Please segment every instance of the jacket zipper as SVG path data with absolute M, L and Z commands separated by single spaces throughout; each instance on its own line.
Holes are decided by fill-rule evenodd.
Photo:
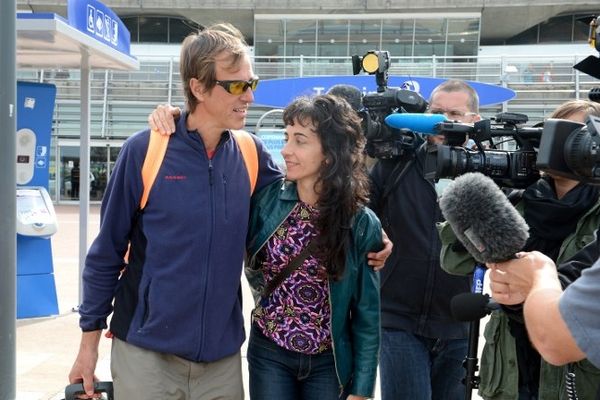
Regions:
M 329 291 L 328 294 L 330 314 L 330 332 L 331 338 L 332 350 L 334 361 L 334 366 L 338 383 L 340 389 L 339 398 L 343 393 L 344 387 L 339 376 L 335 347 L 334 335 L 333 330 L 333 309 L 331 295 L 331 288 L 330 279 L 328 276 L 328 287 Z
M 206 332 L 205 328 L 207 324 L 204 323 L 206 318 L 206 308 L 207 288 L 209 279 L 211 262 L 210 261 L 210 257 L 212 245 L 212 239 L 214 231 L 215 219 L 213 180 L 213 166 L 212 159 L 208 157 L 208 169 L 210 193 L 210 203 L 212 222 L 210 226 L 211 231 L 210 231 L 207 255 L 206 274 L 203 279 L 204 283 L 203 288 L 202 311 L 201 320 L 200 322 L 201 328 L 198 350 L 198 357 L 199 359 L 203 351 L 204 340 Z M 216 150 L 218 150 L 218 146 Z
M 223 174 L 222 177 L 223 186 L 224 196 L 224 208 L 225 220 L 228 221 L 228 198 L 227 179 L 225 174 Z

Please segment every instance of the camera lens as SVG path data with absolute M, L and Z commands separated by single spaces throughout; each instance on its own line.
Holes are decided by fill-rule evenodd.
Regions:
M 585 177 L 592 177 L 597 176 L 596 168 L 600 161 L 600 138 L 597 133 L 591 134 L 587 127 L 583 127 L 572 132 L 566 140 L 564 148 L 564 155 L 566 163 L 572 171 L 578 175 Z

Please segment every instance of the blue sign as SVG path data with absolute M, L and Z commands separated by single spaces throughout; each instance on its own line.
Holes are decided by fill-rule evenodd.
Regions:
M 347 76 L 326 76 L 265 80 L 260 82 L 254 95 L 255 99 L 255 104 L 279 108 L 283 108 L 295 98 L 304 95 L 311 96 L 325 93 L 333 86 L 337 84 L 347 84 L 355 86 L 362 90 L 364 94 L 376 92 L 377 88 L 374 76 L 367 75 Z M 404 76 L 389 76 L 388 87 L 407 89 L 420 93 L 427 100 L 434 88 L 448 79 L 439 78 Z M 466 81 L 478 94 L 481 106 L 497 104 L 510 100 L 517 95 L 513 90 L 495 85 L 472 81 Z
M 56 92 L 56 87 L 50 84 L 27 82 L 17 82 L 17 160 L 17 182 L 19 187 L 28 186 L 39 186 L 48 189 L 49 180 L 50 143 Z M 59 314 L 56 290 L 54 280 L 51 241 L 47 239 L 17 234 L 17 318 L 38 317 Z
M 262 128 L 256 132 L 256 133 L 262 140 L 267 150 L 271 155 L 274 162 L 278 165 L 283 168 L 285 164 L 281 151 L 285 144 L 284 137 L 285 129 L 268 129 Z
M 50 146 L 52 125 L 56 94 L 56 87 L 51 84 L 47 84 L 28 82 L 17 82 L 17 126 L 18 130 L 17 155 L 21 155 L 22 162 L 17 158 L 17 173 L 23 172 L 23 179 L 16 179 L 20 185 L 49 187 L 49 174 Z M 18 136 L 23 132 L 28 132 L 26 136 Z
M 130 33 L 118 16 L 109 8 L 97 0 L 68 0 L 68 24 L 96 39 L 100 42 L 110 46 L 126 55 L 130 55 Z

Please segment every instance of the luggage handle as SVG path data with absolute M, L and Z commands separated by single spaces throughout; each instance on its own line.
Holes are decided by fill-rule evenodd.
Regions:
M 85 391 L 83 387 L 83 383 L 76 383 L 68 385 L 65 389 L 65 400 L 76 400 L 78 395 L 85 394 Z M 94 393 L 107 393 L 107 400 L 114 400 L 113 389 L 113 384 L 109 381 L 103 382 L 94 382 Z

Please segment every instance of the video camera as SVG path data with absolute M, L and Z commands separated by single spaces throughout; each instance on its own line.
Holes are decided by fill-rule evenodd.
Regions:
M 539 171 L 543 171 L 556 175 L 600 186 L 600 117 L 589 116 L 585 124 L 559 119 L 548 119 L 542 127 L 519 127 L 516 120 L 523 121 L 524 114 L 504 114 L 497 115 L 494 121 L 488 120 L 478 121 L 473 125 L 449 122 L 443 122 L 436 125 L 436 133 L 445 135 L 447 144 L 428 147 L 425 162 L 425 177 L 429 179 L 452 178 L 468 172 L 479 172 L 491 178 L 501 187 L 524 188 L 535 182 L 539 177 Z M 510 137 L 516 141 L 517 150 L 498 150 L 493 140 L 501 137 Z M 466 135 L 474 140 L 478 150 L 467 149 L 459 145 L 465 142 Z
M 427 107 L 427 102 L 416 92 L 403 89 L 387 88 L 388 71 L 390 64 L 390 56 L 388 51 L 378 51 L 374 50 L 368 52 L 362 57 L 356 55 L 352 56 L 353 74 L 357 75 L 362 71 L 376 76 L 377 92 L 363 96 L 362 101 L 363 108 L 359 113 L 362 119 L 362 129 L 367 141 L 366 150 L 368 155 L 375 158 L 384 159 L 398 157 L 416 149 L 422 143 L 422 139 L 413 132 L 404 131 L 387 126 L 384 121 L 386 116 L 393 113 L 402 112 L 423 113 Z
M 545 122 L 537 159 L 537 165 L 539 169 L 556 175 L 600 186 L 600 118 L 593 116 L 589 116 L 584 124 L 564 120 L 550 119 Z M 572 67 L 596 79 L 600 79 L 600 58 L 593 56 L 589 56 Z M 594 17 L 590 22 L 588 42 L 596 51 L 600 52 L 600 32 L 598 28 L 598 19 Z M 591 101 L 600 102 L 600 88 L 596 87 L 590 90 L 588 96 Z
M 584 124 L 570 121 L 555 119 L 550 119 L 545 122 L 543 134 L 537 159 L 537 165 L 539 169 L 552 174 L 600 186 L 600 118 L 595 116 L 589 116 Z
M 474 126 L 448 122 L 439 123 L 435 128 L 438 133 L 446 135 L 447 143 L 430 149 L 427 155 L 425 167 L 426 177 L 435 179 L 458 176 L 467 172 L 480 172 L 490 177 L 502 187 L 523 188 L 534 182 L 539 176 L 538 170 L 552 174 L 600 186 L 600 117 L 589 116 L 584 124 L 566 120 L 552 119 L 546 120 L 542 128 L 523 128 L 518 126 L 528 121 L 527 117 L 520 114 L 499 114 L 494 121 L 486 120 L 476 122 Z M 572 67 L 595 78 L 600 79 L 600 58 L 591 55 Z M 511 136 L 517 143 L 517 149 L 512 151 L 494 149 L 493 137 Z M 600 34 L 597 17 L 591 19 L 588 42 L 600 53 Z M 467 133 L 475 142 L 478 150 L 469 150 L 459 146 L 465 141 Z M 600 88 L 596 87 L 589 91 L 589 100 L 600 103 Z M 489 149 L 481 145 L 484 141 L 489 141 Z
M 491 178 L 500 186 L 504 187 L 523 188 L 528 186 L 539 178 L 539 172 L 536 166 L 536 155 L 535 148 L 539 146 L 539 142 L 542 135 L 542 128 L 528 127 L 521 127 L 528 119 L 527 115 L 514 113 L 501 113 L 491 120 L 483 120 L 470 124 L 451 122 L 442 122 L 435 125 L 436 134 L 445 135 L 445 144 L 428 147 L 425 161 L 424 172 L 427 179 L 453 178 L 468 172 L 479 172 Z M 499 143 L 495 143 L 494 139 L 510 137 L 515 142 L 517 150 L 502 150 L 496 148 Z M 461 146 L 467 141 L 467 136 L 475 142 L 476 150 L 468 149 Z

